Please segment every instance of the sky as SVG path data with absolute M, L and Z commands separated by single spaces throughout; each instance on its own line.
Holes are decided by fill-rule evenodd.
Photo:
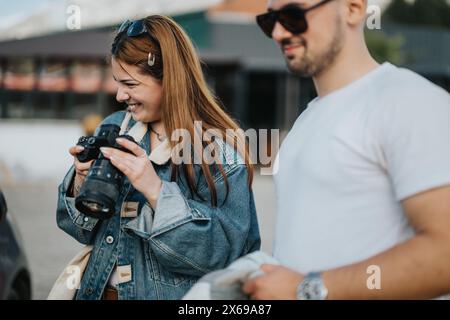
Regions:
M 4 0 L 0 2 L 0 17 L 5 17 L 21 13 L 21 12 L 25 11 L 29 12 L 39 7 L 44 4 L 56 1 L 61 2 L 65 0 L 23 0 L 9 1 L 7 2 Z
M 60 3 L 66 0 L 22 0 L 10 1 L 2 0 L 0 3 L 0 18 L 10 17 L 19 14 L 23 12 L 29 12 L 37 9 L 41 6 L 46 4 L 50 2 L 56 2 Z M 373 0 L 373 2 L 386 2 L 386 0 Z
M 42 35 L 69 29 L 92 28 L 116 24 L 126 18 L 141 16 L 144 12 L 157 12 L 167 14 L 178 14 L 203 9 L 209 5 L 217 4 L 220 0 L 99 0 L 95 1 L 89 0 L 12 0 L 8 4 L 7 0 L 0 0 L 0 32 L 0 41 L 11 39 L 22 39 L 31 36 Z
M 0 27 L 5 25 L 9 25 L 11 21 L 17 20 L 21 15 L 32 12 L 39 9 L 41 7 L 53 2 L 61 3 L 66 0 L 18 0 L 12 1 L 0 0 Z

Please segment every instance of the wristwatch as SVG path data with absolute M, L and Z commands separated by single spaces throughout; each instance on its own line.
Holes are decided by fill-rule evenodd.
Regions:
M 306 275 L 302 282 L 298 285 L 296 293 L 298 300 L 323 300 L 327 299 L 328 291 L 324 283 L 320 273 L 316 272 L 311 272 Z

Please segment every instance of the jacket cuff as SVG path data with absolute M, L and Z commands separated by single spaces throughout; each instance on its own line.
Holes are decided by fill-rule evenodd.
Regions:
M 124 228 L 130 230 L 140 237 L 147 240 L 169 231 L 188 222 L 195 221 L 209 221 L 212 219 L 205 216 L 195 208 L 191 208 L 178 186 L 175 182 L 171 182 L 163 181 L 158 200 L 155 209 L 151 208 L 150 204 L 146 203 L 142 208 L 138 217 L 125 224 Z
M 188 203 L 185 197 L 181 191 L 178 185 L 174 182 L 163 181 L 156 207 L 154 210 L 154 218 L 152 231 L 152 235 L 159 234 L 185 223 L 194 220 L 210 220 L 210 218 L 205 217 L 197 210 L 191 208 Z

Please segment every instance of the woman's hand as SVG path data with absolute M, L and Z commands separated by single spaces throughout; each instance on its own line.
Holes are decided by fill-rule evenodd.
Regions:
M 132 154 L 128 153 L 112 148 L 101 148 L 101 151 L 105 157 L 109 159 L 114 166 L 120 170 L 123 174 L 127 176 L 134 188 L 142 193 L 154 209 L 161 189 L 162 181 L 156 173 L 145 151 L 137 144 L 126 139 L 118 138 L 117 140 L 118 144 L 132 152 Z
M 73 193 L 72 191 L 73 196 L 77 196 L 82 185 L 86 177 L 93 162 L 93 160 L 84 163 L 79 161 L 76 156 L 77 154 L 81 153 L 84 149 L 85 148 L 79 145 L 78 145 L 71 147 L 69 150 L 70 154 L 74 157 L 74 161 L 75 171 L 76 173 L 73 185 Z

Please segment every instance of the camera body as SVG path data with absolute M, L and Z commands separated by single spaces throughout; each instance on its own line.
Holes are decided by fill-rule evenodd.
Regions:
M 83 146 L 84 150 L 77 155 L 77 159 L 82 162 L 94 161 L 90 169 L 77 197 L 75 199 L 75 207 L 81 212 L 89 216 L 104 220 L 111 218 L 115 210 L 115 205 L 118 199 L 124 176 L 118 169 L 111 164 L 110 160 L 104 157 L 100 150 L 101 147 L 109 147 L 130 153 L 130 151 L 117 144 L 116 137 L 124 138 L 136 143 L 132 137 L 127 135 L 119 135 L 120 127 L 113 124 L 101 125 L 97 136 L 84 136 L 80 138 L 77 144 Z

